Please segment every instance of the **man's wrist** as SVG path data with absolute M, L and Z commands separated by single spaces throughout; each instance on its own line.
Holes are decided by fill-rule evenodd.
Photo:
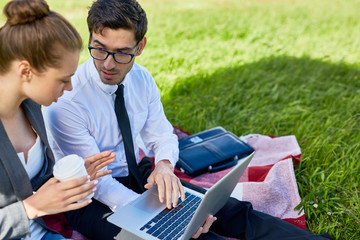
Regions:
M 171 160 L 165 159 L 160 160 L 157 164 L 158 164 L 169 167 L 173 172 L 174 168 L 174 167 L 170 161 Z

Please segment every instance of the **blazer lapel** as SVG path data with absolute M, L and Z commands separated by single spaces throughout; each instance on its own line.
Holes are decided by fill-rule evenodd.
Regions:
M 39 136 L 45 147 L 45 162 L 43 167 L 45 167 L 41 173 L 31 181 L 34 190 L 35 190 L 42 185 L 44 181 L 51 177 L 53 169 L 54 161 L 54 157 L 50 147 L 48 141 L 45 128 L 45 124 L 43 118 L 41 110 L 40 105 L 29 99 L 26 99 L 22 104 L 23 109 L 25 114 L 31 125 Z
M 38 104 L 29 99 L 26 99 L 22 104 L 23 109 L 26 116 L 31 125 L 45 145 L 46 145 L 47 148 L 48 146 L 47 136 L 45 130 L 45 126 L 41 112 L 40 107 Z
M 21 200 L 32 194 L 32 187 L 26 171 L 23 166 L 9 139 L 7 134 L 1 121 L 0 122 L 0 160 L 8 174 L 10 180 L 14 190 L 15 195 Z

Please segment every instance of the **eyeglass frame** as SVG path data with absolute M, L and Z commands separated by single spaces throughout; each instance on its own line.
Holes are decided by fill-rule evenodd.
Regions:
M 108 55 L 112 55 L 113 58 L 116 63 L 123 64 L 128 64 L 132 61 L 136 54 L 140 44 L 141 40 L 137 42 L 136 48 L 134 53 L 116 52 L 109 51 L 101 48 L 98 48 L 90 46 L 90 42 L 92 37 L 91 33 L 89 39 L 88 48 L 89 52 L 92 58 L 100 61 L 104 61 L 110 56 Z M 99 59 L 94 57 L 91 53 L 91 51 L 92 49 L 99 50 L 107 53 L 106 57 L 103 59 Z M 115 57 L 115 54 L 119 54 L 126 55 L 132 56 L 131 57 L 130 61 L 126 63 L 118 62 Z

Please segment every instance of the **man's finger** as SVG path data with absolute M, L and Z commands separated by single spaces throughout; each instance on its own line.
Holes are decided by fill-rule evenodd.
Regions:
M 91 163 L 92 163 L 100 159 L 110 156 L 112 154 L 109 151 L 106 151 L 98 153 L 86 158 L 85 160 Z
M 162 178 L 161 178 L 157 180 L 156 183 L 158 186 L 158 190 L 159 200 L 162 204 L 164 202 L 164 198 L 165 190 L 164 182 Z
M 172 191 L 173 189 L 171 177 L 169 175 L 165 175 L 163 179 L 164 179 L 165 185 L 166 197 L 165 195 L 166 199 L 166 204 L 168 209 L 171 209 L 172 207 Z
M 179 178 L 177 178 L 179 188 L 181 200 L 184 201 L 185 201 L 185 192 L 183 187 Z
M 212 225 L 214 221 L 216 221 L 217 218 L 211 215 L 207 218 L 207 219 L 204 225 L 203 224 L 203 229 L 202 233 L 207 233 Z
M 153 187 L 154 185 L 154 183 L 148 183 L 144 185 L 145 190 L 146 189 L 149 189 Z
M 97 165 L 95 169 L 98 170 L 102 169 L 103 168 L 108 165 L 114 161 L 114 159 L 108 159 L 110 160 L 105 160 L 107 161 L 100 163 L 102 164 Z
M 173 178 L 172 181 L 173 190 L 172 194 L 173 206 L 175 208 L 177 206 L 179 197 L 179 188 L 177 178 Z
M 200 227 L 197 231 L 192 237 L 192 238 L 196 239 L 202 234 L 203 228 L 204 227 Z
M 105 170 L 107 171 L 103 171 L 97 172 L 95 177 L 96 179 L 107 175 L 111 173 L 113 171 L 111 170 Z

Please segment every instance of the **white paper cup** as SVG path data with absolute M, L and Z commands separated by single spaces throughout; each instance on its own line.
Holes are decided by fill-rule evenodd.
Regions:
M 53 169 L 53 173 L 54 177 L 58 179 L 59 181 L 63 182 L 67 181 L 87 175 L 88 175 L 84 163 L 85 165 L 84 159 L 79 156 L 75 154 L 71 154 L 62 158 L 56 162 Z M 91 198 L 94 196 L 94 192 L 87 197 L 77 202 L 85 201 L 83 200 Z

